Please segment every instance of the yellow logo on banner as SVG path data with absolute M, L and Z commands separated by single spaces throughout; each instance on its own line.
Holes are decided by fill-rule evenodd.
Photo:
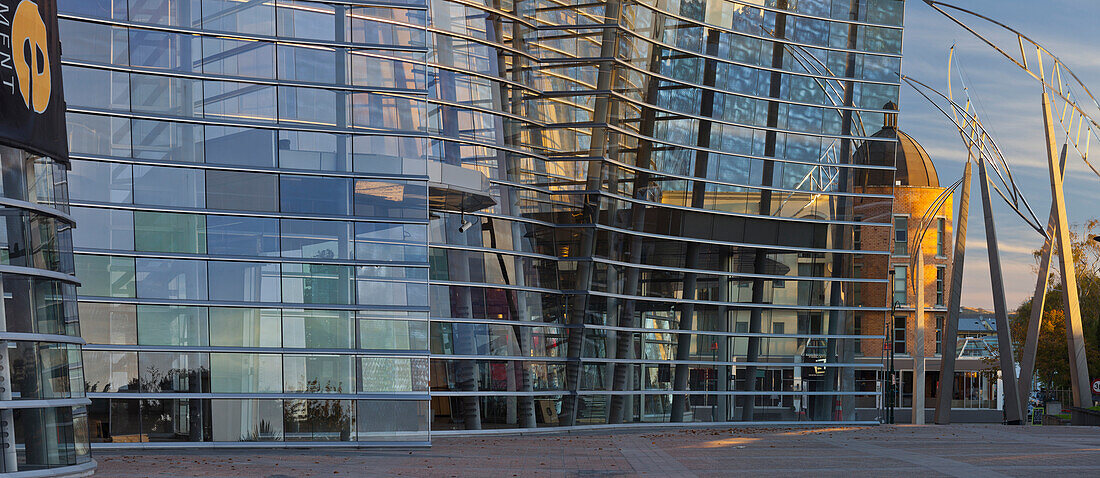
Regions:
M 23 0 L 17 8 L 12 23 L 11 44 L 20 90 L 27 107 L 38 113 L 43 113 L 49 105 L 51 96 L 51 72 L 47 44 L 47 31 L 37 3 L 30 0 Z

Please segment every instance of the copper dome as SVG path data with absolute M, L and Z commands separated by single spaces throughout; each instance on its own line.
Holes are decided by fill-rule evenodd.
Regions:
M 939 187 L 938 175 L 934 165 L 924 148 L 907 134 L 897 128 L 897 113 L 885 113 L 883 127 L 871 137 L 897 139 L 896 143 L 880 141 L 866 141 L 855 151 L 855 164 L 886 166 L 895 165 L 896 169 L 891 182 L 891 172 L 882 170 L 856 170 L 856 184 L 860 186 L 888 186 L 895 185 L 910 186 Z M 882 109 L 897 110 L 896 105 L 890 101 Z

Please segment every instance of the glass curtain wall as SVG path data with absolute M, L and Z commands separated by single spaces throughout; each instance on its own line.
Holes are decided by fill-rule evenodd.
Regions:
M 78 321 L 72 245 L 73 218 L 69 213 L 65 163 L 0 145 L 0 216 L 4 223 L 0 230 L 0 368 L 0 476 L 72 476 L 90 474 L 97 464 L 90 458 L 87 419 L 89 402 L 85 395 L 81 350 L 80 325 Z
M 90 441 L 105 446 L 170 446 L 195 442 L 428 443 L 428 276 L 426 4 L 422 2 L 175 0 L 61 0 L 59 6 L 72 168 L 72 216 L 85 225 L 74 233 L 80 312 L 89 318 L 84 331 Z
M 490 178 L 496 205 L 478 212 L 440 211 L 431 221 L 431 375 L 433 431 L 661 422 L 854 422 L 856 400 L 873 400 L 878 393 L 855 382 L 856 311 L 868 316 L 885 312 L 854 300 L 857 290 L 885 291 L 888 243 L 856 243 L 859 233 L 890 234 L 892 194 L 867 190 L 865 177 L 892 177 L 893 165 L 869 164 L 852 155 L 861 144 L 877 141 L 863 125 L 877 125 L 886 103 L 898 100 L 903 2 L 899 0 L 790 1 L 786 0 L 701 0 L 449 2 L 430 2 L 429 127 L 432 160 L 479 170 Z
M 92 441 L 129 446 L 170 442 L 325 441 L 368 443 L 428 440 L 428 427 L 439 432 L 651 422 L 854 421 L 854 401 L 877 395 L 855 383 L 855 314 L 882 314 L 884 308 L 860 307 L 854 291 L 886 291 L 888 243 L 855 242 L 856 231 L 889 237 L 892 194 L 868 191 L 861 178 L 894 174 L 892 165 L 867 164 L 852 153 L 869 138 L 885 103 L 898 100 L 903 2 L 899 0 L 621 0 L 403 1 L 65 0 L 61 7 L 65 52 L 74 217 L 104 226 L 75 232 L 85 330 Z M 445 167 L 462 167 L 486 176 L 489 207 L 435 203 L 427 172 Z

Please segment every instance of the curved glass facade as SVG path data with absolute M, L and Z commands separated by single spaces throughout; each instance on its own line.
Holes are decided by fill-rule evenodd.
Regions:
M 69 215 L 65 165 L 50 158 L 30 154 L 20 149 L 0 146 L 0 167 L 4 176 L 0 188 L 0 214 L 5 225 L 0 230 L 0 318 L 0 384 L 0 475 L 79 476 L 90 474 L 96 465 L 90 456 L 83 374 L 80 331 L 77 309 L 72 243 L 73 218 Z
M 859 185 L 869 171 L 891 175 L 893 168 L 860 163 L 852 153 L 871 137 L 862 124 L 877 126 L 884 103 L 898 100 L 903 2 L 894 0 L 812 1 L 602 1 L 430 2 L 429 134 L 439 145 L 431 159 L 482 171 L 491 181 L 496 205 L 479 211 L 444 211 L 431 227 L 431 376 L 433 431 L 672 422 L 854 422 L 856 406 L 876 403 L 876 380 L 857 380 L 853 355 L 860 328 L 856 316 L 882 317 L 882 307 L 861 307 L 862 288 L 885 283 L 889 244 L 861 243 L 861 232 L 889 232 L 891 195 Z M 477 226 L 464 230 L 458 226 L 473 215 Z
M 74 235 L 84 336 L 91 440 L 111 446 L 181 446 L 189 442 L 422 443 L 435 431 L 666 422 L 855 421 L 856 402 L 879 394 L 853 374 L 858 314 L 881 317 L 883 308 L 859 306 L 863 286 L 885 284 L 889 244 L 863 243 L 861 231 L 890 229 L 891 196 L 859 186 L 869 170 L 893 174 L 889 166 L 863 164 L 851 153 L 871 139 L 862 124 L 877 124 L 882 105 L 898 99 L 903 3 L 899 0 L 599 1 L 595 2 L 423 0 L 387 1 L 61 0 L 61 29 L 63 56 L 72 164 L 72 215 L 86 225 Z

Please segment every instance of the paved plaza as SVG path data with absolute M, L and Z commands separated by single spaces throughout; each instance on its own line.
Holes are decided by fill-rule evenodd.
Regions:
M 487 477 L 658 476 L 690 477 L 743 475 L 762 476 L 942 476 L 973 477 L 1018 476 L 1100 476 L 1100 427 L 1009 427 L 998 425 L 954 425 L 950 426 L 890 426 L 830 428 L 728 428 L 627 430 L 573 433 L 449 438 L 435 436 L 431 449 L 334 449 L 143 451 L 138 454 L 100 451 L 94 454 L 99 463 L 99 476 L 126 477 L 168 476 L 177 477 L 223 477 L 240 476 L 273 478 L 350 476 Z

